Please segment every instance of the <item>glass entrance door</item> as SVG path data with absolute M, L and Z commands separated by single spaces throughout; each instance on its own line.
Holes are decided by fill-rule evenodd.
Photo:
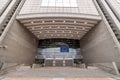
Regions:
M 36 61 L 41 61 L 41 60 L 45 62 L 45 60 L 52 60 L 51 62 L 54 60 L 76 60 L 80 59 L 78 60 L 82 59 L 82 55 L 80 49 L 80 44 L 79 40 L 69 39 L 46 39 L 42 40 L 39 40 L 38 49 L 38 51 L 36 55 Z M 70 62 L 68 61 L 65 62 L 70 64 Z M 48 62 L 49 64 L 49 61 Z
M 69 48 L 69 52 L 62 52 L 60 47 L 56 48 L 51 48 L 39 49 L 38 53 L 39 52 L 42 56 L 43 55 L 44 58 L 47 59 L 51 59 L 49 58 L 54 59 L 54 58 L 57 59 L 62 59 L 66 58 L 70 59 L 68 58 L 74 59 L 76 57 L 77 53 L 79 53 L 80 50 L 76 49 Z

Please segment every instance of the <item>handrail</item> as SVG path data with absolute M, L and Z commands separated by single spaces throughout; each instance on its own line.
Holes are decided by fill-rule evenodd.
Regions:
M 78 59 L 82 59 L 83 57 L 80 55 L 75 55 L 75 57 L 74 58 L 72 57 L 68 57 L 65 55 L 60 55 L 60 57 L 58 57 L 59 55 L 60 54 L 56 55 L 50 56 L 51 54 L 48 56 L 47 56 L 43 54 L 44 55 L 36 55 L 36 59 L 40 59 L 49 58 L 61 58 L 66 59 L 64 58 L 68 59 L 66 58 Z M 77 56 L 79 57 L 76 57 Z

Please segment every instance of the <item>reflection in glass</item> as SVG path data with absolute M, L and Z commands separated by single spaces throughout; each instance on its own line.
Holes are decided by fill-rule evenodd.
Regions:
M 73 59 L 80 58 L 79 56 L 82 56 L 80 48 L 80 44 L 79 40 L 71 39 L 63 39 L 60 38 L 56 39 L 49 39 L 39 40 L 38 49 L 37 55 L 42 56 L 42 58 L 46 59 L 47 58 L 61 58 L 61 59 L 65 58 L 69 58 Z
M 70 58 L 74 59 L 76 56 L 77 55 L 81 55 L 80 50 L 80 48 L 77 49 L 69 48 L 69 52 L 62 52 L 61 53 L 60 48 L 43 48 L 45 49 L 38 48 L 38 53 L 41 55 L 43 55 L 43 58 Z
M 59 7 L 77 7 L 77 1 L 75 0 L 42 0 L 42 2 L 41 6 L 47 6 L 52 7 L 50 6 Z

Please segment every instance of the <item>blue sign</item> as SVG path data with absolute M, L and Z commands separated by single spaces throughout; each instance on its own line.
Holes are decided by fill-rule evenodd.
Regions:
M 60 48 L 60 52 L 69 52 L 69 47 L 67 46 L 61 46 Z

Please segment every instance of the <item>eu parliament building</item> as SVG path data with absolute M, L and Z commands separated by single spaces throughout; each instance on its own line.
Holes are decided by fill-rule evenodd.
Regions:
M 115 62 L 115 63 L 120 71 L 120 0 L 0 0 L 0 62 L 7 63 L 16 63 L 29 65 L 36 64 L 41 64 L 46 67 L 47 66 L 51 67 L 56 66 L 65 66 L 70 67 L 75 65 L 76 64 L 87 64 L 85 65 L 100 63 L 110 63 Z

